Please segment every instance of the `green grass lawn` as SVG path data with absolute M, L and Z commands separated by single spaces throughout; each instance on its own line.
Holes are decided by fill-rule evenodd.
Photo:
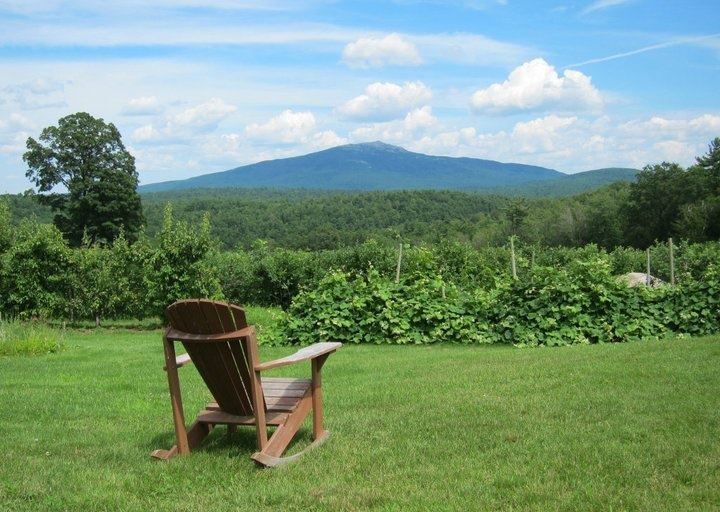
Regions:
M 172 445 L 173 433 L 159 331 L 68 331 L 63 352 L 40 357 L 0 357 L 0 509 L 7 510 L 647 510 L 720 510 L 720 337 L 546 349 L 452 346 L 347 346 L 331 357 L 324 369 L 326 427 L 334 433 L 328 442 L 293 465 L 273 470 L 257 469 L 248 456 L 254 451 L 254 431 L 242 428 L 231 438 L 218 428 L 198 452 L 166 462 L 150 459 L 151 450 Z M 188 417 L 209 397 L 193 367 L 181 368 Z M 261 348 L 263 360 L 289 354 L 293 349 Z M 311 442 L 308 424 L 290 454 Z M 307 365 L 277 374 L 301 375 L 309 372 Z

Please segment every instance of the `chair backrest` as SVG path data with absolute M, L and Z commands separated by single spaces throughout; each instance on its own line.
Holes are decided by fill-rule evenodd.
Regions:
M 220 341 L 182 341 L 187 352 L 221 409 L 225 412 L 237 415 L 253 415 L 253 407 L 251 381 L 252 369 L 257 362 L 257 347 L 254 337 L 246 337 L 240 340 Z M 247 327 L 244 309 L 224 302 L 201 299 L 199 300 L 184 300 L 175 302 L 166 309 L 167 318 L 174 329 L 190 334 L 198 334 L 207 335 L 229 333 Z

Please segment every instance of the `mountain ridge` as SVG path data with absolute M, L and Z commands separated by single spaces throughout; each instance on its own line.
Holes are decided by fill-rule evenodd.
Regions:
M 299 188 L 333 190 L 403 190 L 426 189 L 475 190 L 510 189 L 532 183 L 557 182 L 571 176 L 553 169 L 526 164 L 510 163 L 467 157 L 450 157 L 429 155 L 413 152 L 401 147 L 376 141 L 367 143 L 348 144 L 298 156 L 258 162 L 223 171 L 205 174 L 181 180 L 175 180 L 143 185 L 139 188 L 141 193 L 197 188 Z M 612 182 L 601 177 L 593 180 L 601 185 Z

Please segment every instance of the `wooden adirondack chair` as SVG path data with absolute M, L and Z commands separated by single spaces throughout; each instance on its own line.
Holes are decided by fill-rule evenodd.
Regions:
M 318 343 L 300 350 L 291 356 L 263 363 L 259 362 L 255 328 L 247 325 L 244 310 L 236 305 L 203 299 L 177 301 L 166 309 L 170 325 L 164 332 L 165 369 L 167 373 L 177 444 L 168 450 L 155 450 L 151 456 L 165 460 L 179 454 L 185 454 L 199 445 L 216 424 L 225 424 L 232 433 L 238 425 L 255 425 L 258 450 L 251 458 L 263 466 L 275 466 L 293 460 L 309 449 L 323 443 L 330 434 L 323 427 L 322 416 L 321 368 L 329 355 L 342 345 L 337 342 Z M 214 401 L 208 404 L 190 427 L 186 429 L 179 382 L 178 368 L 193 362 L 212 394 Z M 313 443 L 300 453 L 290 457 L 281 457 L 311 409 L 313 410 Z M 281 378 L 261 378 L 262 371 L 307 360 L 311 361 L 311 379 Z M 180 341 L 188 353 L 176 357 L 175 341 Z M 268 425 L 277 427 L 269 439 L 267 430 Z

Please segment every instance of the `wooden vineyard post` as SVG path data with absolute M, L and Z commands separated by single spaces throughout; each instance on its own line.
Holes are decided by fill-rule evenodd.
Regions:
M 400 243 L 399 248 L 398 259 L 396 271 L 395 284 L 399 283 L 402 259 L 403 249 L 403 245 L 404 244 Z
M 669 249 L 670 269 L 670 276 L 671 284 L 675 286 L 675 273 L 674 254 L 673 241 L 670 237 L 668 241 L 669 245 Z
M 517 279 L 517 274 L 516 259 L 514 245 L 514 236 L 513 234 L 510 238 L 511 258 L 511 263 L 512 273 L 513 279 Z
M 646 286 L 650 286 L 651 282 L 650 271 L 651 273 L 650 258 L 650 250 L 648 247 L 646 250 Z

